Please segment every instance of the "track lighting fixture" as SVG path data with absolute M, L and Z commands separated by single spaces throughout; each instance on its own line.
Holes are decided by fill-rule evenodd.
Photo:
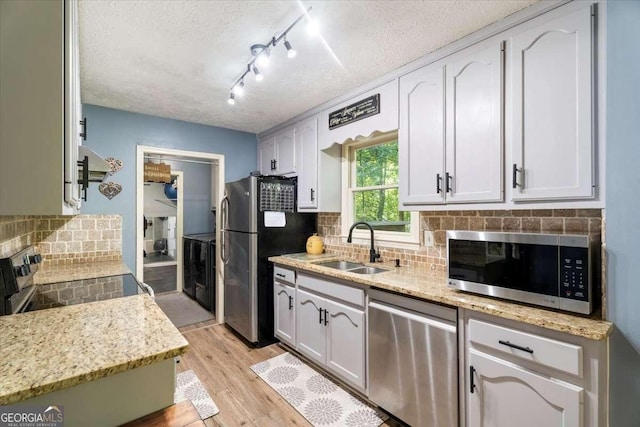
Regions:
M 242 96 L 244 92 L 244 80 L 240 80 L 239 82 L 235 84 L 232 90 L 232 93 L 239 96 Z
M 309 13 L 313 7 L 308 7 L 288 28 L 277 37 L 273 37 L 267 44 L 255 44 L 250 47 L 252 58 L 247 64 L 245 69 L 232 85 L 228 103 L 232 105 L 235 104 L 235 95 L 241 96 L 244 91 L 244 79 L 248 73 L 254 72 L 255 80 L 259 82 L 263 80 L 263 76 L 257 67 L 265 68 L 269 65 L 271 49 L 276 47 L 279 42 L 284 41 L 284 45 L 287 51 L 287 58 L 294 58 L 297 53 L 292 47 L 291 43 L 286 39 L 287 33 L 299 22 L 305 18 L 307 18 L 309 26 L 315 28 L 317 35 L 317 23 L 310 18 Z
M 293 58 L 295 57 L 297 53 L 296 50 L 293 49 L 289 41 L 285 40 L 287 39 L 285 38 L 284 44 L 287 50 L 287 54 L 288 58 Z
M 258 83 L 259 82 L 263 80 L 263 76 L 260 72 L 258 68 L 255 66 L 253 66 L 253 71 L 255 75 L 255 79 Z

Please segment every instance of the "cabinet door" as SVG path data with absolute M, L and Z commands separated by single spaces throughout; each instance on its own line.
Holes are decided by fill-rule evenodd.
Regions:
M 503 197 L 502 173 L 503 169 L 502 154 L 503 140 L 502 136 L 503 122 L 503 44 L 493 41 L 483 46 L 475 46 L 456 55 L 447 66 L 446 80 L 447 90 L 447 112 L 446 163 L 445 182 L 447 203 L 456 203 L 501 201 Z
M 592 85 L 592 40 L 591 11 L 588 6 L 577 11 L 514 36 L 511 42 L 513 98 L 512 148 L 513 158 L 507 174 L 514 182 L 513 200 L 532 200 L 586 198 L 593 197 Z
M 277 134 L 275 138 L 276 142 L 276 174 L 281 175 L 297 173 L 296 165 L 295 134 L 295 128 L 291 127 Z
M 291 286 L 275 281 L 274 286 L 275 326 L 275 335 L 282 341 L 292 346 L 295 346 L 295 310 L 295 289 Z
M 261 174 L 266 175 L 271 175 L 275 174 L 275 167 L 276 151 L 275 136 L 271 136 L 271 137 L 261 140 L 258 147 L 258 166 Z
M 327 367 L 331 370 L 350 383 L 361 388 L 365 388 L 365 317 L 364 312 L 333 301 L 327 300 L 326 305 L 327 315 Z
M 445 68 L 440 62 L 415 71 L 400 78 L 399 103 L 400 124 L 398 133 L 399 137 L 400 200 L 403 205 L 444 203 L 443 178 L 444 161 L 445 89 Z
M 300 123 L 296 128 L 297 153 L 299 157 L 298 166 L 298 208 L 303 209 L 307 208 L 312 209 L 318 207 L 318 143 L 317 118 L 315 117 Z
M 473 379 L 474 391 L 470 391 L 471 383 L 467 385 L 467 401 L 468 413 L 467 426 L 472 427 L 508 427 L 516 425 L 522 427 L 556 426 L 579 427 L 583 426 L 583 389 L 568 383 L 545 376 L 541 376 L 505 361 L 471 350 L 469 352 L 469 374 Z
M 324 365 L 326 360 L 326 327 L 324 324 L 324 319 L 325 299 L 318 297 L 298 288 L 296 294 L 297 311 L 296 324 L 298 333 L 296 346 L 297 350 L 319 363 Z
M 81 205 L 80 190 L 78 182 L 78 159 L 78 148 L 80 144 L 80 122 L 83 118 L 80 91 L 80 74 L 78 40 L 78 0 L 65 2 L 65 19 L 67 23 L 65 27 L 65 66 L 68 71 L 65 75 L 65 92 L 71 101 L 65 103 L 65 129 L 64 150 L 65 154 L 64 177 L 64 201 L 71 207 L 77 210 Z

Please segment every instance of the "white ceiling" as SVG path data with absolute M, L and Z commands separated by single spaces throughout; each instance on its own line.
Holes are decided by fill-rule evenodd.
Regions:
M 251 57 L 249 47 L 253 44 L 266 42 L 286 29 L 302 12 L 300 3 L 293 1 L 151 1 L 81 0 L 80 5 L 80 50 L 82 99 L 84 103 L 258 133 L 268 129 L 322 103 L 344 94 L 432 51 L 534 3 L 539 0 L 430 1 L 304 1 L 304 7 L 312 6 L 311 16 L 319 22 L 322 35 L 343 65 L 338 65 L 318 37 L 309 36 L 302 21 L 289 33 L 288 40 L 298 52 L 297 58 L 288 59 L 282 43 L 273 50 L 269 69 L 260 69 L 266 78 L 258 84 L 250 74 L 246 82 L 245 95 L 233 106 L 226 104 L 230 87 L 243 71 Z

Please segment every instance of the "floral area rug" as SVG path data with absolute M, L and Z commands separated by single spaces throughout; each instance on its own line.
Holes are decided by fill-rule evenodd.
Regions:
M 190 400 L 203 420 L 219 413 L 219 409 L 210 396 L 196 375 L 191 369 L 177 374 L 176 387 L 174 398 L 174 403 L 178 403 L 183 401 Z
M 250 368 L 262 379 L 277 392 L 314 426 L 325 426 L 376 427 L 383 423 L 388 417 L 376 411 L 360 400 L 346 391 L 290 353 L 285 353 L 265 361 L 254 365 Z

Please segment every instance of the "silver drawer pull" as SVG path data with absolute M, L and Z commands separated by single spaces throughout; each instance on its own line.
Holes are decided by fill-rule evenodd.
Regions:
M 499 340 L 498 343 L 506 346 L 532 354 L 535 352 L 530 348 L 528 347 L 524 347 L 508 342 L 510 341 Z

